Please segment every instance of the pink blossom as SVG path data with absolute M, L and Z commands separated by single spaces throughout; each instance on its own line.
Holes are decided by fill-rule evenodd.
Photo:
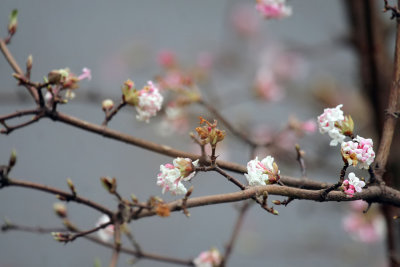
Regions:
M 257 94 L 267 101 L 277 101 L 283 98 L 284 94 L 283 88 L 279 85 L 277 80 L 273 73 L 266 68 L 263 67 L 258 71 L 255 83 L 255 87 Z
M 192 160 L 188 158 L 181 158 L 177 157 L 179 158 L 174 159 L 173 164 L 168 163 L 164 165 L 160 165 L 160 172 L 157 177 L 157 185 L 162 187 L 162 193 L 169 191 L 174 195 L 186 194 L 187 190 L 185 186 L 183 185 L 182 181 L 188 181 L 193 178 L 196 173 L 194 170 L 197 166 L 199 160 L 192 162 Z
M 136 109 L 138 113 L 139 114 L 135 117 L 140 121 L 144 121 L 149 122 L 149 118 L 155 116 L 157 112 L 161 109 L 162 101 L 163 103 L 163 98 L 158 89 L 151 81 L 148 81 L 148 85 L 138 92 L 139 98 L 138 104 L 136 105 Z
M 257 3 L 256 8 L 264 18 L 269 19 L 279 19 L 287 17 L 291 15 L 292 13 L 292 9 L 290 6 L 286 6 L 286 0 L 257 0 Z
M 218 250 L 214 248 L 210 249 L 211 250 L 201 252 L 198 257 L 195 258 L 193 262 L 196 267 L 213 267 L 218 266 L 221 264 L 222 258 Z
M 82 71 L 83 73 L 79 76 L 78 77 L 79 80 L 82 80 L 86 78 L 90 81 L 92 78 L 91 74 L 91 70 L 85 67 L 85 68 L 82 69 Z
M 354 196 L 355 192 L 361 192 L 363 187 L 365 186 L 365 182 L 361 180 L 352 172 L 348 174 L 348 179 L 344 180 L 342 184 L 342 189 L 347 196 L 347 197 L 351 198 Z
M 383 217 L 378 209 L 371 208 L 368 212 L 364 214 L 363 211 L 369 205 L 364 201 L 359 200 L 350 202 L 351 208 L 349 214 L 343 218 L 342 223 L 344 229 L 349 235 L 353 239 L 360 242 L 367 243 L 373 243 L 382 240 L 385 234 L 385 222 Z
M 204 70 L 210 70 L 213 64 L 213 57 L 210 53 L 206 52 L 202 52 L 198 54 L 197 59 L 197 66 Z
M 108 226 L 102 229 L 98 230 L 98 232 L 97 232 L 99 237 L 102 241 L 107 242 L 111 240 L 113 238 L 114 234 L 114 225 L 108 225 Z M 103 224 L 108 223 L 110 220 L 109 216 L 105 214 L 103 214 L 99 219 L 96 224 L 96 227 L 98 227 Z
M 357 166 L 361 169 L 368 169 L 370 165 L 374 161 L 375 155 L 373 148 L 373 143 L 372 139 L 366 139 L 362 137 L 358 136 L 351 141 L 343 142 L 341 146 L 341 151 L 343 158 L 347 161 L 349 165 Z
M 317 128 L 316 122 L 314 120 L 310 119 L 311 120 L 307 120 L 307 121 L 302 123 L 301 127 L 303 130 L 305 132 L 310 134 L 315 132 Z
M 174 67 L 176 64 L 176 57 L 174 53 L 172 51 L 168 50 L 164 50 L 158 53 L 158 63 L 163 67 L 167 68 Z
M 255 15 L 254 12 L 254 7 L 253 7 L 249 5 L 240 4 L 240 5 L 235 6 L 231 15 L 231 21 L 234 28 L 240 35 L 247 36 L 251 36 L 258 32 L 259 26 L 259 21 Z

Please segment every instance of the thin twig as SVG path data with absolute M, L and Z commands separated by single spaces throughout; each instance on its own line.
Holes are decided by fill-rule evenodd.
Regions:
M 2 178 L 0 181 L 0 188 L 3 187 L 12 186 L 23 187 L 37 190 L 45 192 L 56 195 L 63 199 L 67 201 L 72 201 L 86 205 L 110 216 L 112 216 L 113 212 L 107 208 L 97 203 L 82 197 L 76 196 L 68 192 L 59 189 L 44 185 L 36 183 L 8 178 L 5 184 Z
M 22 70 L 13 56 L 10 51 L 9 51 L 7 46 L 3 39 L 0 39 L 0 49 L 5 57 L 9 64 L 16 73 L 22 76 L 24 75 L 23 71 Z M 38 103 L 39 99 L 39 97 L 35 88 L 30 86 L 26 86 L 29 92 L 32 96 L 36 103 Z
M 132 250 L 121 246 L 121 253 L 132 255 L 136 257 L 140 256 L 141 258 L 145 258 L 151 260 L 176 264 L 189 266 L 193 265 L 191 260 L 186 260 L 147 252 L 143 252 L 138 253 L 138 251 Z M 19 225 L 7 223 L 0 228 L 4 231 L 8 231 L 11 230 L 27 232 L 43 234 L 47 234 L 53 232 L 60 232 L 65 230 L 65 228 L 53 228 L 35 227 Z M 108 248 L 113 248 L 113 244 L 109 243 L 103 241 L 98 238 L 91 236 L 84 236 L 84 238 L 92 242 Z M 70 223 L 68 229 L 74 232 L 81 232 L 77 227 Z
M 225 252 L 223 258 L 223 260 L 220 266 L 222 267 L 226 266 L 228 260 L 231 254 L 236 241 L 237 241 L 238 236 L 245 217 L 245 215 L 248 210 L 250 205 L 250 201 L 245 201 L 241 207 L 234 227 L 232 232 L 231 237 L 225 248 Z

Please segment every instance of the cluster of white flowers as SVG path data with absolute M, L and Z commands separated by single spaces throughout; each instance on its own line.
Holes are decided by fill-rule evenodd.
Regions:
M 345 120 L 343 113 L 342 109 L 341 111 L 342 104 L 341 104 L 334 108 L 328 108 L 324 109 L 324 113 L 319 116 L 318 117 L 318 124 L 320 133 L 325 134 L 323 133 L 328 133 L 329 135 L 332 139 L 330 143 L 331 146 L 335 146 L 338 144 L 343 142 L 346 136 L 342 134 L 341 129 L 337 128 L 337 124 Z
M 170 191 L 173 195 L 177 195 L 186 194 L 187 190 L 185 186 L 183 185 L 182 181 L 188 181 L 194 177 L 195 173 L 194 168 L 197 167 L 199 159 L 193 162 L 188 158 L 179 158 L 179 157 L 173 160 L 173 164 L 160 165 L 160 172 L 157 177 L 157 185 L 161 186 L 163 195 L 166 191 Z
M 286 0 L 257 0 L 256 8 L 264 18 L 269 19 L 279 19 L 287 17 L 292 15 L 292 9 L 291 7 L 286 5 Z
M 365 186 L 365 182 L 361 180 L 352 172 L 348 174 L 348 179 L 344 180 L 344 181 L 342 184 L 342 189 L 347 196 L 348 197 L 350 198 L 354 196 L 355 192 L 361 192 L 363 187 Z
M 150 81 L 148 81 L 148 85 L 138 92 L 139 96 L 139 100 L 136 106 L 136 111 L 137 109 L 138 115 L 135 117 L 140 121 L 144 121 L 149 122 L 149 118 L 155 116 L 156 114 L 161 108 L 163 100 L 163 97 L 159 92 L 158 88 Z
M 274 157 L 268 156 L 263 159 L 259 161 L 257 156 L 254 160 L 249 161 L 247 164 L 247 172 L 248 172 L 245 176 L 250 186 L 255 186 L 260 185 L 271 184 L 276 183 L 279 179 L 279 174 L 280 172 L 277 165 L 274 161 Z
M 211 267 L 218 266 L 221 264 L 222 258 L 219 251 L 216 249 L 214 248 L 210 249 L 211 250 L 201 252 L 198 257 L 195 258 L 193 262 L 196 267 Z
M 342 143 L 341 148 L 343 158 L 346 159 L 349 165 L 357 166 L 361 169 L 368 169 L 374 160 L 375 156 L 375 153 L 373 149 L 373 143 L 372 139 L 366 139 L 362 137 L 358 136 L 351 141 L 345 142 Z

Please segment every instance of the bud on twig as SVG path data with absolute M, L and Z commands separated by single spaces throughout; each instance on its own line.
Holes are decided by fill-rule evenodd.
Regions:
M 135 194 L 133 194 L 132 192 L 131 197 L 132 202 L 136 204 L 137 202 L 138 204 L 138 199 Z
M 26 69 L 27 75 L 26 75 L 29 79 L 31 71 L 33 63 L 33 58 L 31 54 L 30 54 L 27 59 L 26 65 Z
M 17 157 L 16 150 L 12 150 L 9 160 L 9 166 L 11 169 L 14 165 L 15 166 L 17 159 Z
M 8 32 L 11 36 L 14 35 L 17 29 L 18 23 L 17 17 L 18 15 L 18 11 L 19 10 L 15 9 L 10 13 L 9 19 L 8 30 Z
M 281 205 L 281 201 L 277 200 L 272 200 L 272 203 L 276 205 Z
M 69 178 L 67 178 L 67 183 L 73 195 L 76 196 L 77 192 L 76 194 L 76 191 L 75 187 L 71 179 Z
M 107 112 L 113 109 L 114 105 L 114 103 L 111 99 L 107 99 L 103 101 L 102 104 L 102 110 L 105 112 Z
M 114 177 L 111 179 L 107 177 L 101 177 L 100 179 L 103 186 L 109 193 L 114 194 L 116 191 L 117 184 L 116 182 L 116 178 Z
M 62 203 L 54 203 L 53 205 L 53 209 L 57 216 L 59 216 L 61 218 L 66 218 L 67 216 L 67 211 L 66 206 Z

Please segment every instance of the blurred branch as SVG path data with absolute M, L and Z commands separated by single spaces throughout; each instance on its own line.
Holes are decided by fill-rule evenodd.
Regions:
M 246 201 L 242 205 L 239 210 L 239 213 L 229 241 L 226 246 L 225 251 L 221 265 L 220 264 L 221 267 L 226 266 L 228 260 L 232 252 L 233 247 L 235 243 L 237 240 L 239 233 L 245 217 L 245 215 L 248 210 L 250 206 L 250 202 Z
M 145 258 L 151 260 L 176 264 L 189 266 L 193 266 L 192 260 L 187 260 L 160 255 L 142 251 L 139 254 L 137 251 L 133 250 L 123 247 L 119 250 L 123 253 L 131 255 L 137 257 L 140 255 L 141 258 Z M 11 231 L 9 230 L 44 234 L 48 234 L 52 232 L 61 232 L 65 230 L 65 228 L 53 228 L 35 227 L 13 224 L 15 223 L 5 223 L 1 228 L 2 232 Z M 109 243 L 103 241 L 98 238 L 91 236 L 84 236 L 84 238 L 90 241 L 105 247 L 113 248 L 113 244 Z M 81 232 L 77 227 L 70 223 L 68 229 L 75 232 Z
M 60 190 L 56 188 L 36 183 L 25 181 L 18 180 L 7 177 L 6 179 L 2 174 L 0 181 L 0 188 L 13 186 L 22 187 L 33 189 L 56 195 L 62 200 L 71 201 L 82 204 L 97 210 L 110 216 L 112 216 L 113 212 L 105 207 L 97 203 L 82 197 L 74 195 L 65 191 Z

